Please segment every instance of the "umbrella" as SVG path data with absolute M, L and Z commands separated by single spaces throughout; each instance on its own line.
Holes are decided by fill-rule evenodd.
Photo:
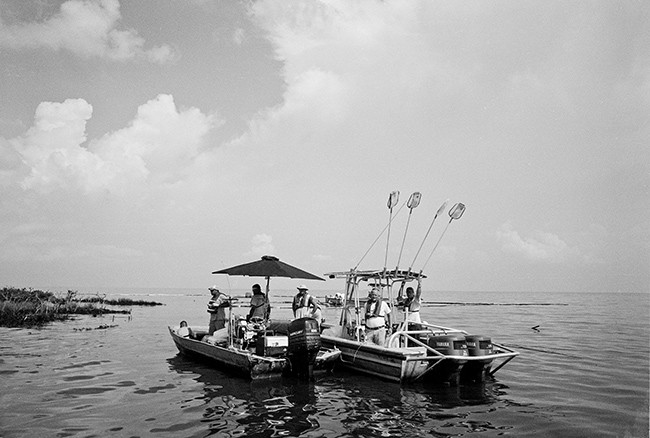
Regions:
M 274 256 L 265 255 L 259 260 L 212 272 L 212 274 L 221 274 L 245 276 L 251 276 L 264 277 L 267 279 L 266 290 L 267 296 L 269 291 L 269 285 L 270 277 L 283 277 L 325 281 L 324 279 L 283 262 Z

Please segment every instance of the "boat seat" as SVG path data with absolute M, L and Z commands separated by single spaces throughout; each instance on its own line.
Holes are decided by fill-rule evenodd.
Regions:
M 208 330 L 196 329 L 192 329 L 191 327 L 190 332 L 190 338 L 193 339 L 198 340 L 202 340 L 202 338 L 208 334 Z
M 288 320 L 284 320 L 280 321 L 269 321 L 266 326 L 266 330 L 270 330 L 274 332 L 275 334 L 280 335 L 288 335 L 288 328 L 290 321 Z

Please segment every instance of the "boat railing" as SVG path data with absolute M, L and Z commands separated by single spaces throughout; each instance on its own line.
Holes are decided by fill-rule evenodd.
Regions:
M 494 346 L 498 348 L 506 351 L 506 353 L 499 353 L 499 356 L 503 356 L 507 359 L 500 363 L 497 367 L 490 371 L 490 375 L 494 376 L 493 375 L 500 369 L 504 366 L 511 360 L 519 354 L 519 353 L 501 344 L 492 343 Z
M 411 343 L 421 347 L 424 347 L 429 354 L 425 357 L 420 356 L 406 357 L 405 361 L 423 361 L 434 362 L 430 368 L 434 367 L 445 360 L 480 361 L 502 359 L 504 360 L 488 373 L 492 376 L 510 361 L 520 353 L 509 348 L 499 344 L 493 344 L 501 352 L 480 356 L 447 355 L 438 351 L 416 337 L 423 334 L 428 335 L 432 333 L 430 330 L 414 330 L 408 331 L 400 330 L 391 334 L 387 341 L 387 346 L 408 345 Z M 451 329 L 458 333 L 466 333 L 464 331 Z M 430 369 L 424 373 L 430 372 Z

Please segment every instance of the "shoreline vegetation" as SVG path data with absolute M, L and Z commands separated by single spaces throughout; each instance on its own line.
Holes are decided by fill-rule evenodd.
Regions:
M 79 298 L 77 291 L 68 290 L 66 296 L 58 296 L 51 292 L 31 289 L 5 287 L 0 290 L 0 326 L 7 327 L 41 327 L 46 324 L 55 321 L 63 321 L 72 319 L 74 315 L 91 315 L 95 317 L 107 314 L 130 314 L 131 310 L 107 308 L 103 306 L 155 306 L 164 304 L 150 301 L 134 300 L 122 298 L 115 300 L 111 300 L 99 295 L 86 298 Z

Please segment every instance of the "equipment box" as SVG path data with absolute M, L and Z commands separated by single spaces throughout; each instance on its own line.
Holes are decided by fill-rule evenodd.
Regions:
M 288 344 L 288 336 L 261 336 L 257 339 L 256 350 L 256 354 L 260 356 L 282 356 L 286 355 Z

